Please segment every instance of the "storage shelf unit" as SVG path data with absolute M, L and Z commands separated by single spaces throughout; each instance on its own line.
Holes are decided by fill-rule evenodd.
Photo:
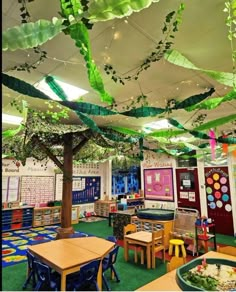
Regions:
M 112 201 L 99 200 L 95 202 L 95 204 L 94 209 L 97 216 L 105 217 L 109 217 L 109 213 L 112 212 L 113 212 L 117 209 L 117 205 L 116 202 Z
M 157 220 L 141 219 L 136 216 L 132 216 L 131 219 L 131 223 L 136 224 L 138 232 L 139 231 L 147 231 L 151 232 L 155 230 L 160 228 L 160 225 L 162 225 L 164 229 L 164 233 L 165 237 L 164 241 L 165 249 L 169 248 L 170 233 L 173 227 L 173 224 L 174 220 L 164 221 Z
M 26 206 L 28 207 L 15 208 L 11 208 L 3 209 L 2 212 L 2 231 L 7 231 L 21 229 L 28 228 L 32 227 L 33 213 L 33 207 Z
M 135 198 L 131 199 L 127 199 L 127 208 L 140 208 L 144 207 L 144 198 Z
M 59 224 L 61 221 L 61 206 L 58 206 L 54 207 L 48 207 L 38 208 L 34 208 L 33 227 L 49 225 L 55 224 Z

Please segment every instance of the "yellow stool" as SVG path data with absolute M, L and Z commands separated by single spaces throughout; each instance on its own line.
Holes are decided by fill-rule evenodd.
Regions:
M 175 248 L 175 256 L 178 257 L 179 257 L 179 246 L 181 246 L 181 249 L 183 258 L 186 258 L 186 251 L 184 245 L 184 241 L 179 239 L 171 239 L 169 242 L 169 255 L 172 255 L 173 251 L 173 245 Z

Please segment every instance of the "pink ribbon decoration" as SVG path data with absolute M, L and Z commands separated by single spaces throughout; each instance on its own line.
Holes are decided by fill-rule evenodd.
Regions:
M 211 157 L 213 161 L 214 161 L 216 157 L 215 153 L 216 143 L 215 134 L 214 130 L 211 129 L 209 132 L 210 139 L 209 144 L 210 142 L 211 152 Z

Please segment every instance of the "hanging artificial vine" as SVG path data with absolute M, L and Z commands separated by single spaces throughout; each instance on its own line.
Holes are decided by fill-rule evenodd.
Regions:
M 226 24 L 228 28 L 228 38 L 230 42 L 232 54 L 233 74 L 233 86 L 235 90 L 236 88 L 236 49 L 234 46 L 234 39 L 236 39 L 236 0 L 225 1 L 225 7 L 223 11 L 227 13 L 228 15 L 226 19 Z
M 111 79 L 115 82 L 118 82 L 124 85 L 126 81 L 137 80 L 141 72 L 149 68 L 153 62 L 158 62 L 171 47 L 174 43 L 173 42 L 175 35 L 174 35 L 178 30 L 179 26 L 182 21 L 182 13 L 185 7 L 182 2 L 177 11 L 173 11 L 167 14 L 162 30 L 164 36 L 164 40 L 160 40 L 154 51 L 149 55 L 139 67 L 134 75 L 130 75 L 125 77 L 118 76 L 116 71 L 111 64 L 105 64 L 104 69 L 107 75 L 112 75 Z
M 207 116 L 207 114 L 201 114 L 199 115 L 192 121 L 192 125 L 193 127 L 197 127 L 203 124 L 203 123 Z
M 30 73 L 32 69 L 36 69 L 39 65 L 43 63 L 47 57 L 47 53 L 46 51 L 41 49 L 40 46 L 35 46 L 37 47 L 33 47 L 33 51 L 35 54 L 39 54 L 39 56 L 37 60 L 31 64 L 27 62 L 23 63 L 24 64 L 17 65 L 9 69 L 9 71 L 13 70 L 20 71 L 26 71 L 29 73 Z M 32 2 L 35 0 L 18 0 L 18 3 L 22 5 L 21 6 L 19 9 L 20 11 L 21 23 L 29 23 L 30 21 L 30 14 L 26 4 L 26 2 Z

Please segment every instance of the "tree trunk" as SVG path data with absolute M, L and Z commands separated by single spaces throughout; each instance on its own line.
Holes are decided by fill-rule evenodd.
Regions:
M 61 228 L 58 228 L 57 233 L 58 231 L 57 238 L 57 239 L 61 238 L 65 238 L 69 237 L 70 234 L 74 233 L 73 227 L 71 226 L 72 208 L 72 184 L 73 162 L 73 135 L 74 134 L 70 133 L 64 136 L 64 157 L 63 178 L 63 189 L 62 200 L 61 221 Z

